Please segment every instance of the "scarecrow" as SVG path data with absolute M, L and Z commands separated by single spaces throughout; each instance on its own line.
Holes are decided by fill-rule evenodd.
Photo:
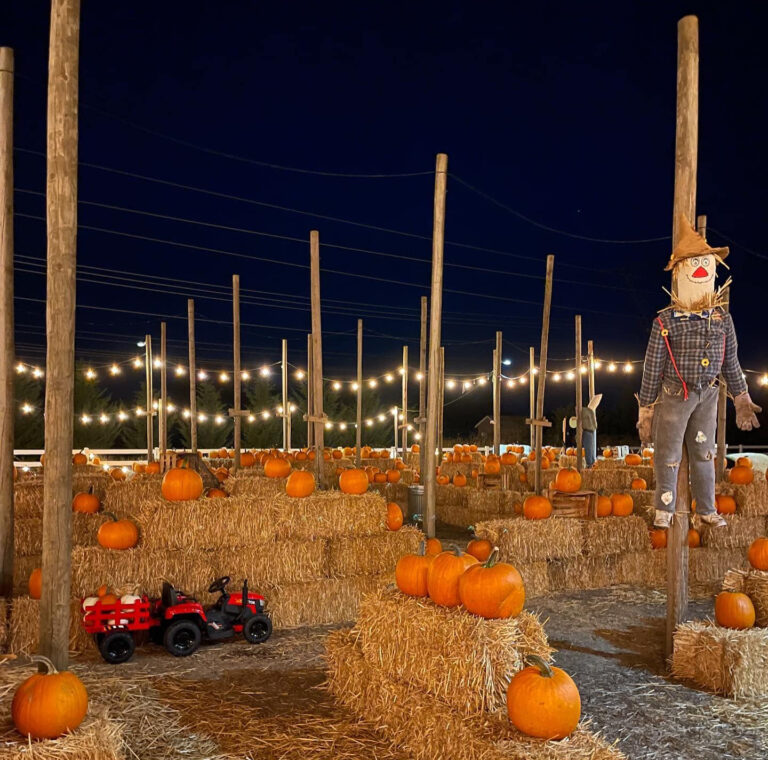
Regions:
M 718 528 L 727 524 L 715 509 L 715 471 L 714 467 L 718 396 L 717 379 L 721 372 L 734 402 L 738 429 L 746 431 L 759 427 L 755 413 L 763 410 L 751 400 L 737 355 L 737 340 L 731 315 L 724 309 L 723 293 L 731 278 L 715 290 L 716 266 L 723 263 L 730 250 L 726 247 L 711 248 L 683 217 L 680 224 L 682 235 L 665 269 L 672 272 L 671 304 L 659 312 L 653 324 L 645 358 L 641 388 L 638 395 L 639 411 L 637 427 L 642 444 L 653 441 L 656 485 L 655 498 L 655 527 L 669 528 L 675 508 L 678 472 L 684 442 L 688 449 L 691 492 L 696 502 L 696 510 L 704 523 Z

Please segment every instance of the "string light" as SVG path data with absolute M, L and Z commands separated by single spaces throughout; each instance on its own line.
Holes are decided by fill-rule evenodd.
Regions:
M 366 426 L 371 427 L 373 424 L 373 420 L 371 419 L 367 419 L 365 422 Z
M 223 383 L 228 382 L 229 380 L 229 376 L 227 372 L 221 372 L 219 375 L 219 381 Z
M 39 378 L 43 377 L 44 373 L 40 367 L 34 367 L 32 373 L 34 378 Z
M 298 370 L 295 372 L 295 376 L 297 380 L 303 380 L 305 376 L 305 374 L 302 370 Z
M 201 382 L 202 381 L 206 380 L 208 377 L 207 373 L 203 370 L 198 371 L 198 378 Z
M 398 374 L 402 375 L 401 376 L 405 374 L 406 368 L 401 366 L 401 367 L 398 368 Z
M 86 379 L 91 380 L 95 379 L 97 377 L 97 373 L 91 368 L 89 368 L 85 371 L 85 375 Z
M 127 420 L 129 416 L 122 410 L 118 412 L 117 416 L 119 421 L 123 422 Z
M 289 406 L 289 410 L 291 413 L 295 412 L 297 408 L 295 405 L 296 404 L 291 403 Z
M 417 440 L 421 440 L 421 434 L 418 432 L 416 432 L 414 436 L 415 439 Z
M 339 425 L 339 429 L 344 432 L 347 428 L 347 424 L 345 423 L 340 423 Z
M 248 416 L 247 420 L 251 423 L 255 422 L 256 417 L 252 414 Z
M 136 416 L 143 416 L 144 414 L 144 412 L 142 408 L 141 407 L 137 407 L 135 411 Z
M 84 413 L 81 417 L 81 422 L 84 424 L 88 424 L 92 421 L 90 416 Z
M 214 420 L 215 424 L 220 425 L 224 423 L 224 418 L 223 416 L 219 414 L 220 415 L 215 415 Z
M 487 382 L 487 378 L 484 376 L 482 376 L 477 379 L 477 383 L 482 386 L 484 386 Z
M 561 377 L 560 373 L 555 372 L 553 376 L 553 380 L 558 383 L 561 379 Z
M 143 362 L 141 358 L 136 356 L 133 360 L 132 365 L 135 369 L 139 369 L 143 367 Z
M 158 402 L 156 401 L 155 400 L 152 404 L 152 409 L 156 411 L 158 410 Z
M 161 358 L 155 358 L 153 361 L 153 367 L 157 369 L 159 369 L 162 367 L 162 363 L 160 359 Z
M 368 384 L 371 389 L 376 388 L 378 384 L 376 380 L 377 379 L 371 379 Z
M 630 373 L 633 371 L 633 367 L 631 363 L 627 361 L 624 365 L 623 370 L 626 373 Z
M 329 422 L 326 422 L 325 425 L 325 429 L 329 430 L 333 429 L 333 423 Z
M 465 391 L 470 389 L 472 384 L 468 381 L 464 381 L 462 385 L 462 389 Z
M 24 414 L 30 414 L 33 410 L 33 409 L 32 405 L 26 402 L 21 406 L 21 412 Z
M 611 362 L 607 367 L 608 371 L 612 373 L 616 371 L 616 367 L 617 368 L 615 363 Z
M 250 373 L 247 371 L 242 371 L 241 374 L 241 379 L 242 381 L 246 381 L 250 380 Z
M 332 382 L 332 387 L 334 391 L 338 391 L 341 390 L 341 383 L 337 381 Z
M 201 422 L 206 422 L 207 420 L 207 415 L 204 413 L 199 413 L 198 416 L 198 421 Z
M 587 367 L 583 365 L 581 365 L 580 368 L 580 372 L 582 375 L 587 373 Z
M 271 372 L 269 367 L 267 366 L 262 366 L 259 371 L 260 376 L 262 377 L 266 377 L 270 376 Z
M 167 412 L 171 413 L 175 411 L 175 405 L 169 402 L 166 407 L 167 408 Z
M 452 379 L 450 379 L 446 381 L 446 386 L 447 388 L 453 390 L 456 386 L 456 382 Z
M 594 368 L 597 370 L 601 369 L 602 365 L 602 362 L 598 360 L 595 360 L 594 363 Z
M 18 374 L 22 374 L 26 372 L 26 367 L 23 363 L 18 363 L 15 369 Z
M 537 367 L 533 367 L 531 371 L 533 375 L 534 375 L 538 374 L 538 370 L 539 371 Z
M 357 391 L 359 388 L 359 386 L 357 382 L 353 382 L 351 386 L 351 387 L 353 391 Z
M 569 380 L 573 380 L 575 377 L 575 375 L 573 371 L 568 371 L 566 375 L 566 378 Z
M 175 375 L 180 377 L 185 375 L 186 374 L 186 370 L 182 365 L 178 365 L 175 369 Z
M 506 384 L 508 386 L 506 387 L 510 389 L 514 388 L 516 384 L 514 379 L 509 379 Z
M 519 378 L 519 383 L 523 385 L 525 385 L 527 382 L 527 376 L 524 375 Z
M 121 374 L 121 369 L 117 364 L 113 363 L 110 367 L 109 371 L 112 376 L 115 376 Z
M 99 421 L 102 425 L 107 423 L 109 419 L 107 415 L 102 413 L 99 417 Z
M 419 372 L 418 371 L 415 377 L 417 381 L 418 382 L 422 382 L 424 376 L 423 373 Z
M 389 383 L 393 382 L 394 378 L 392 374 L 390 373 L 388 373 L 384 376 L 385 382 Z
M 265 420 L 269 419 L 271 415 L 270 414 L 267 410 L 263 410 L 261 414 L 262 418 Z
M 381 422 L 383 422 L 386 420 L 386 416 L 383 414 L 379 414 L 378 416 L 378 420 Z
M 768 385 L 768 374 L 763 374 L 759 381 L 761 385 Z

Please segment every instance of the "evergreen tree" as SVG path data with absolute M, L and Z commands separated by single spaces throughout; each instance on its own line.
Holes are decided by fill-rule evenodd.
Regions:
M 200 448 L 219 448 L 225 446 L 231 438 L 232 428 L 232 419 L 228 415 L 219 389 L 211 381 L 204 381 L 197 384 L 197 407 L 198 415 L 204 415 L 204 421 L 198 420 L 197 426 L 198 434 L 198 444 Z M 182 439 L 185 443 L 185 447 L 189 445 L 189 430 L 187 426 L 186 434 L 182 431 Z M 216 416 L 223 417 L 223 423 L 216 423 Z
M 258 378 L 245 384 L 245 406 L 256 419 L 250 423 L 247 418 L 243 418 L 242 429 L 242 439 L 244 446 L 251 448 L 265 448 L 282 447 L 283 443 L 282 434 L 282 419 L 276 416 L 276 410 L 281 404 L 281 397 L 268 379 Z M 265 411 L 269 413 L 269 418 L 264 419 L 262 415 Z M 296 446 L 292 434 L 292 445 Z
M 75 367 L 74 390 L 74 400 L 75 416 L 73 438 L 73 448 L 111 449 L 120 435 L 120 425 L 115 415 L 116 410 L 112 402 L 111 396 L 107 389 L 102 386 L 98 379 L 88 379 L 85 374 L 87 367 L 78 363 Z M 107 415 L 107 422 L 100 422 L 99 418 L 102 414 Z M 86 413 L 91 422 L 84 422 L 83 417 Z
M 26 374 L 14 376 L 15 419 L 14 438 L 14 447 L 20 449 L 42 449 L 44 444 L 44 404 L 43 381 Z M 21 407 L 25 404 L 29 404 L 31 411 L 27 413 L 23 412 Z
M 137 415 L 134 411 L 138 408 L 145 410 L 146 404 L 146 379 L 141 379 L 139 388 L 134 395 L 132 404 L 124 409 L 129 415 L 128 419 L 121 425 L 120 432 L 120 442 L 123 447 L 131 449 L 146 449 L 147 444 L 146 437 L 146 415 Z

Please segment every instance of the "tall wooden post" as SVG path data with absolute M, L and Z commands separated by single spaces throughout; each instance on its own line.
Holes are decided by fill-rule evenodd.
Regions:
M 307 440 L 306 444 L 309 451 L 314 446 L 314 426 L 311 420 L 313 408 L 313 373 L 312 350 L 312 337 L 311 333 L 307 335 L 307 361 L 306 384 L 306 391 L 307 411 L 306 415 L 307 427 Z
M 408 347 L 403 345 L 402 362 L 403 371 L 402 378 L 402 400 L 401 457 L 405 462 L 408 446 L 408 382 L 409 378 L 408 357 Z
M 312 350 L 313 362 L 313 415 L 315 424 L 314 431 L 316 458 L 316 481 L 319 488 L 325 488 L 325 472 L 323 463 L 324 445 L 324 426 L 323 397 L 321 307 L 320 294 L 320 271 L 319 232 L 313 229 L 310 233 L 311 283 Z
M 420 300 L 421 311 L 420 319 L 419 371 L 421 378 L 419 389 L 419 416 L 417 421 L 419 433 L 419 472 L 424 473 L 426 458 L 425 436 L 426 426 L 426 396 L 428 379 L 427 378 L 427 332 L 428 320 L 427 316 L 428 300 L 426 296 L 422 296 Z
M 0 333 L 3 342 L 0 352 L 0 596 L 11 599 L 13 584 L 14 547 L 14 487 L 13 483 L 14 417 L 14 381 L 13 368 L 15 359 L 14 316 L 13 302 L 14 292 L 13 260 L 14 256 L 13 221 L 13 92 L 14 62 L 13 49 L 0 46 Z
M 546 264 L 546 274 L 543 310 L 539 368 L 538 373 L 538 388 L 536 400 L 536 419 L 530 421 L 535 430 L 535 449 L 536 453 L 535 466 L 535 491 L 536 495 L 541 495 L 541 465 L 543 426 L 552 426 L 544 417 L 544 399 L 546 380 L 548 349 L 548 339 L 550 322 L 553 276 L 554 256 L 548 254 Z
M 231 413 L 234 420 L 234 440 L 233 445 L 235 457 L 232 470 L 236 473 L 240 468 L 241 426 L 242 422 L 241 411 L 241 392 L 242 386 L 240 340 L 240 282 L 238 274 L 232 274 L 233 323 L 233 403 L 234 409 Z
M 582 385 L 583 385 L 581 372 L 582 362 L 582 326 L 581 315 L 576 314 L 575 319 L 575 412 L 577 426 L 576 429 L 576 467 L 579 473 L 583 468 L 583 456 L 582 452 L 583 440 L 583 428 L 581 415 L 582 405 Z
M 439 383 L 439 404 L 438 408 L 439 412 L 438 421 L 438 465 L 441 464 L 444 444 L 444 413 L 445 403 L 444 399 L 445 379 L 445 349 L 441 346 L 440 351 L 439 375 L 438 379 Z
M 698 145 L 698 95 L 699 59 L 698 18 L 687 15 L 678 22 L 677 99 L 674 201 L 672 246 L 676 244 L 680 235 L 679 225 L 681 214 L 691 223 L 695 218 Z M 688 458 L 687 448 L 684 444 L 678 473 L 675 515 L 668 533 L 667 564 L 667 610 L 665 650 L 668 658 L 672 654 L 674 629 L 687 618 L 688 592 L 688 547 L 687 538 L 689 526 L 690 496 Z
M 399 412 L 398 406 L 394 406 L 392 410 L 393 416 L 393 440 L 394 456 L 397 457 L 398 441 Z
M 528 375 L 529 387 L 529 411 L 530 419 L 534 419 L 536 410 L 535 401 L 535 351 L 534 347 L 529 347 L 529 371 Z M 531 424 L 530 431 L 530 446 L 531 450 L 535 450 L 535 427 Z
M 291 449 L 291 424 L 292 422 L 288 392 L 288 360 L 287 351 L 288 343 L 287 339 L 282 339 L 281 374 L 282 407 L 283 411 L 282 415 L 283 427 L 283 448 L 286 452 Z
M 493 450 L 495 455 L 500 455 L 501 435 L 501 389 L 502 379 L 501 375 L 502 361 L 502 332 L 497 330 L 496 335 L 495 349 L 493 353 L 493 415 L 494 421 L 493 444 Z
M 165 467 L 165 456 L 167 449 L 167 353 L 166 330 L 166 323 L 161 321 L 161 338 L 160 355 L 161 359 L 160 376 L 161 386 L 159 411 L 159 440 L 161 461 Z
M 363 320 L 358 318 L 357 325 L 357 387 L 356 410 L 356 433 L 355 456 L 355 466 L 360 469 L 361 463 L 362 433 L 362 410 L 363 388 Z
M 70 607 L 71 547 L 72 454 L 74 411 L 74 361 L 77 206 L 78 114 L 80 4 L 77 0 L 52 0 L 50 36 L 47 128 L 47 296 L 46 319 L 47 346 L 46 363 L 44 503 L 43 516 L 42 567 L 43 584 L 40 608 L 39 652 L 50 659 L 58 670 L 68 667 Z
M 594 344 L 592 340 L 587 341 L 588 361 L 588 388 L 589 400 L 591 401 L 595 394 L 595 367 Z
M 190 414 L 190 442 L 192 454 L 196 456 L 198 447 L 197 436 L 197 425 L 196 368 L 195 332 L 194 321 L 194 299 L 188 299 L 188 328 L 189 372 L 189 392 Z
M 436 470 L 433 464 L 438 435 L 439 397 L 438 370 L 440 359 L 443 274 L 445 207 L 447 180 L 448 155 L 440 153 L 436 159 L 433 223 L 432 263 L 429 338 L 428 390 L 426 436 L 422 443 L 427 452 L 426 467 L 421 474 L 425 489 L 424 530 L 428 537 L 435 537 Z
M 152 342 L 151 335 L 145 335 L 145 367 L 146 389 L 146 413 L 147 435 L 147 463 L 154 461 L 154 408 L 153 373 L 153 361 Z

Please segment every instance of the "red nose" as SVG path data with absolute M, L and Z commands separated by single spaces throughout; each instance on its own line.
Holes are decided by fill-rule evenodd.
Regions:
M 705 268 L 700 266 L 693 272 L 692 277 L 695 278 L 703 278 L 708 276 L 709 274 Z

